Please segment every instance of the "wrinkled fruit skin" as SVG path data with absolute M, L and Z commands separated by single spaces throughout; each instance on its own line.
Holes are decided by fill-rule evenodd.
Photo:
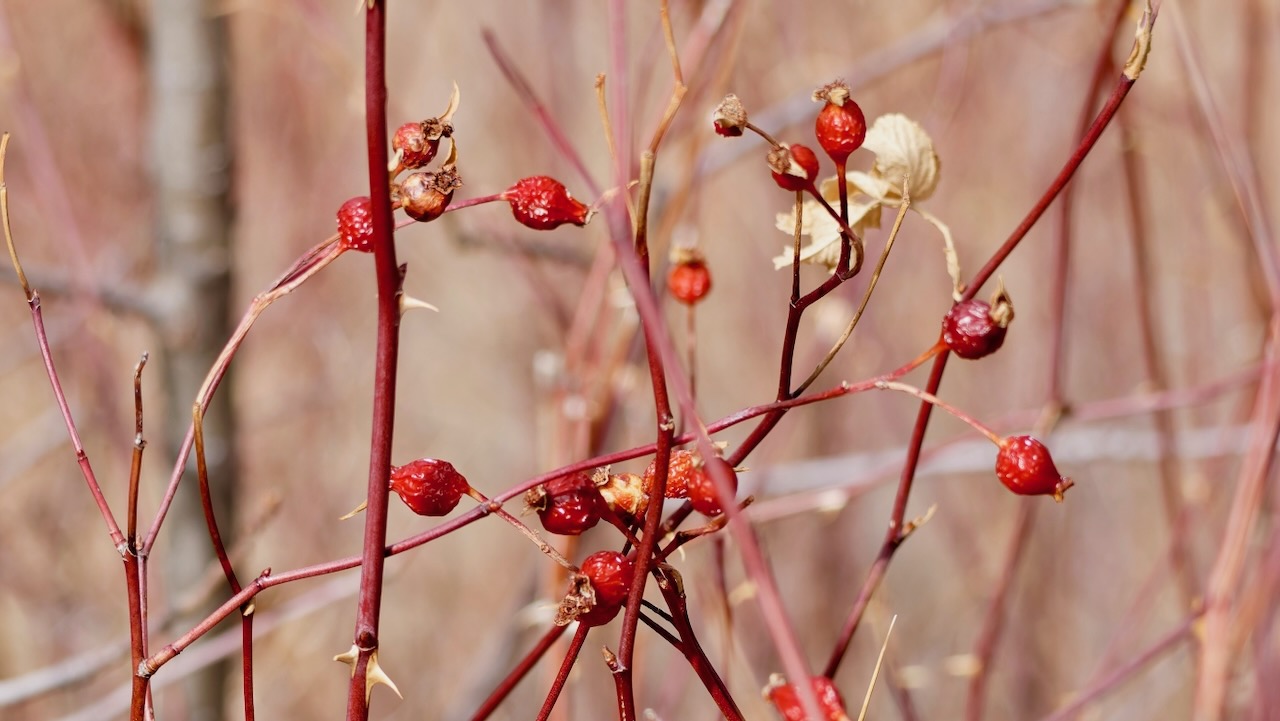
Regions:
M 1060 501 L 1064 492 L 1073 485 L 1071 480 L 1062 476 L 1056 467 L 1047 448 L 1039 440 L 1027 435 L 1006 437 L 997 455 L 995 470 L 997 477 L 1011 491 L 1020 495 L 1051 495 Z
M 539 489 L 532 490 L 527 498 L 537 512 L 544 529 L 557 535 L 578 535 L 598 524 L 604 503 L 589 473 L 580 472 L 551 480 Z
M 367 196 L 356 196 L 343 203 L 336 215 L 341 248 L 363 252 L 371 252 L 373 236 L 372 211 L 371 199 Z
M 811 680 L 814 693 L 824 714 L 824 721 L 849 721 L 842 697 L 830 679 L 815 675 Z M 806 715 L 795 684 L 784 684 L 769 689 L 767 693 L 768 700 L 773 703 L 785 721 L 806 721 Z
M 702 300 L 710 291 L 712 284 L 710 272 L 705 263 L 700 261 L 694 261 L 674 264 L 670 269 L 667 280 L 668 288 L 674 298 L 687 305 L 692 305 Z
M 820 169 L 819 161 L 815 153 L 807 146 L 797 144 L 775 148 L 769 153 L 768 160 L 772 172 L 772 176 L 778 186 L 789 191 L 802 191 L 812 187 Z
M 444 213 L 452 198 L 455 190 L 463 185 L 454 166 L 445 166 L 437 172 L 417 172 L 407 175 L 399 187 L 399 197 L 402 208 L 408 216 L 419 222 L 430 222 Z
M 565 186 L 555 179 L 545 176 L 534 176 L 520 180 L 502 195 L 511 205 L 513 215 L 519 223 L 536 230 L 550 230 L 567 223 L 583 227 L 589 219 L 590 212 L 588 207 L 571 196 Z
M 450 463 L 436 459 L 425 458 L 413 461 L 403 466 L 393 467 L 391 471 L 390 487 L 410 509 L 420 516 L 443 516 L 451 512 L 470 488 L 469 483 Z
M 980 300 L 970 300 L 956 303 L 943 319 L 943 341 L 952 352 L 964 359 L 977 359 L 993 353 L 1001 347 L 1007 332 L 1007 327 L 1002 326 L 992 317 L 990 304 Z
M 730 486 L 735 494 L 738 486 L 736 471 L 726 461 L 720 458 L 716 458 L 691 474 L 688 484 L 688 498 L 694 509 L 706 516 L 713 517 L 722 514 L 724 509 L 716 493 L 715 483 L 711 473 L 711 465 L 722 467 L 726 471 L 730 481 Z
M 695 452 L 683 449 L 675 449 L 671 453 L 668 479 L 664 494 L 666 498 L 683 499 L 688 497 L 690 480 L 700 464 L 700 458 Z M 645 492 L 652 496 L 655 482 L 656 468 L 656 457 L 646 469 L 642 477 Z
M 436 154 L 438 150 L 439 141 L 430 141 L 421 122 L 410 122 L 399 126 L 392 139 L 392 149 L 401 153 L 400 163 L 403 168 L 414 169 L 424 167 L 429 164 Z
M 588 577 L 595 592 L 596 604 L 591 610 L 579 616 L 578 620 L 585 625 L 591 626 L 602 625 L 613 619 L 624 605 L 634 579 L 635 571 L 634 563 L 623 554 L 613 551 L 602 551 L 591 554 L 581 564 L 581 572 Z
M 862 146 L 865 139 L 867 127 L 865 117 L 859 106 L 851 99 L 845 99 L 842 106 L 830 101 L 821 110 L 815 123 L 815 134 L 821 147 L 837 163 L 845 163 L 850 154 Z

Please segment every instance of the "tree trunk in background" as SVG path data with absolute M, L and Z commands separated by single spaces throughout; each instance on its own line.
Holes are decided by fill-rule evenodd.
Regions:
M 228 190 L 231 147 L 227 139 L 225 21 L 212 0 L 167 0 L 151 3 L 150 70 L 152 117 L 152 175 L 154 183 L 157 274 L 163 307 L 161 366 L 165 374 L 167 439 L 171 458 L 190 420 L 193 398 L 229 334 L 230 267 Z M 181 598 L 195 586 L 214 558 L 199 500 L 193 458 L 182 486 L 173 503 L 159 550 L 170 602 Z M 225 381 L 204 423 L 208 465 L 214 504 L 222 536 L 230 544 L 232 496 L 235 474 L 235 454 L 229 383 Z M 186 679 L 183 694 L 191 721 L 222 721 L 229 662 L 222 662 Z M 200 616 L 180 620 L 177 627 L 187 627 Z M 218 605 L 211 601 L 199 616 Z

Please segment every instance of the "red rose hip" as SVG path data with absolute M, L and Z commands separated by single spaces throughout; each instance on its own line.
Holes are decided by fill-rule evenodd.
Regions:
M 722 515 L 724 508 L 716 491 L 715 481 L 712 476 L 711 470 L 713 466 L 722 467 L 727 473 L 730 483 L 731 490 L 736 493 L 738 483 L 736 472 L 726 461 L 720 458 L 715 458 L 691 474 L 688 484 L 688 498 L 694 509 L 706 516 L 713 517 Z
M 532 489 L 526 493 L 525 501 L 528 508 L 536 511 L 544 528 L 549 532 L 561 535 L 578 535 L 598 524 L 604 502 L 590 474 L 586 472 L 579 472 L 548 481 L 542 486 Z
M 469 483 L 450 463 L 438 459 L 424 458 L 391 469 L 390 487 L 410 509 L 419 515 L 428 516 L 443 516 L 451 512 L 470 488 Z
M 995 468 L 997 477 L 1011 491 L 1020 495 L 1052 495 L 1056 501 L 1061 501 L 1066 490 L 1073 485 L 1072 480 L 1061 475 L 1056 467 L 1048 450 L 1040 441 L 1028 435 L 1021 435 L 1004 438 L 997 456 Z
M 695 249 L 681 249 L 673 252 L 672 265 L 667 276 L 667 287 L 674 298 L 687 305 L 692 305 L 701 301 L 709 292 L 712 286 L 711 274 L 702 254 Z
M 813 100 L 826 103 L 815 121 L 815 134 L 821 147 L 838 164 L 846 163 L 848 157 L 864 143 L 867 128 L 865 117 L 860 107 L 850 97 L 850 88 L 842 81 L 836 81 L 814 92 Z
M 774 179 L 778 186 L 788 191 L 802 191 L 812 188 L 820 167 L 816 154 L 806 146 L 798 144 L 784 145 L 773 148 L 766 158 Z
M 950 350 L 965 359 L 978 359 L 995 352 L 1003 344 L 1009 324 L 1014 316 L 1013 305 L 1007 293 L 1000 286 L 989 303 L 978 300 L 956 302 L 944 318 L 942 326 L 942 340 Z
M 561 182 L 546 176 L 535 176 L 522 179 L 506 190 L 501 196 L 510 204 L 514 216 L 519 223 L 536 230 L 550 230 L 567 223 L 582 227 L 588 222 L 592 213 L 588 207 L 573 197 Z
M 367 196 L 356 196 L 343 203 L 336 215 L 341 247 L 347 250 L 354 250 L 371 253 L 373 236 L 372 211 L 371 199 Z
M 798 690 L 794 684 L 785 683 L 780 676 L 774 675 L 765 691 L 766 698 L 774 705 L 785 721 L 808 721 Z M 815 676 L 810 679 L 814 694 L 823 713 L 823 721 L 849 721 L 843 700 L 838 690 L 830 679 L 822 676 Z

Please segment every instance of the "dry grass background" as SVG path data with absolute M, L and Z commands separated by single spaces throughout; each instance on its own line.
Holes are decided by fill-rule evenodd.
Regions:
M 404 325 L 395 458 L 446 457 L 489 494 L 564 461 L 559 404 L 534 370 L 564 344 L 527 272 L 531 266 L 571 310 L 604 224 L 534 237 L 491 205 L 397 234 L 409 293 L 439 305 L 440 314 L 410 314 Z M 78 0 L 0 3 L 0 126 L 15 133 L 7 169 L 15 233 L 38 288 L 62 279 L 142 293 L 152 271 L 143 3 Z M 370 258 L 346 257 L 264 316 L 235 363 L 236 394 L 215 402 L 216 413 L 234 413 L 242 456 L 236 480 L 241 521 L 236 562 L 244 575 L 357 553 L 363 525 L 334 520 L 361 499 L 367 460 L 375 310 Z M 1038 719 L 1091 679 L 1110 641 L 1123 661 L 1181 622 L 1189 611 L 1163 560 L 1169 543 L 1155 463 L 1123 454 L 1153 429 L 1149 415 L 1100 422 L 1064 421 L 1062 469 L 1078 481 L 1064 505 L 1043 504 L 1009 599 L 1007 629 L 993 663 L 988 719 Z M 348 2 L 223 3 L 229 25 L 234 209 L 234 315 L 292 259 L 332 231 L 332 211 L 365 184 L 360 22 Z M 970 274 L 1021 218 L 1065 160 L 1109 8 L 1062 1 L 1059 8 L 957 39 L 856 91 L 867 117 L 903 111 L 930 130 L 943 162 L 942 184 L 926 207 L 951 225 Z M 479 35 L 487 27 L 524 70 L 600 180 L 611 172 L 591 82 L 610 65 L 605 2 L 542 0 L 526 3 L 392 3 L 389 42 L 393 123 L 439 113 L 455 80 L 464 100 L 456 122 L 466 197 L 500 191 L 516 178 L 546 172 L 586 191 L 499 74 Z M 0 305 L 0 679 L 11 679 L 128 637 L 119 563 L 86 492 L 56 414 L 17 286 L 3 284 Z M 1162 17 L 1150 66 L 1123 110 L 1147 183 L 1159 338 L 1173 388 L 1192 388 L 1258 365 L 1268 317 L 1265 288 L 1233 195 L 1196 110 L 1168 21 Z M 549 595 L 537 580 L 548 564 L 524 540 L 494 520 L 389 561 L 382 660 L 407 697 L 376 693 L 374 718 L 438 718 L 470 707 L 538 632 L 518 610 Z M 749 461 L 763 511 L 774 498 L 808 503 L 759 527 L 811 663 L 821 665 L 882 537 L 896 475 L 892 470 L 838 509 L 818 510 L 812 489 L 849 484 L 861 453 L 902 448 L 917 407 L 906 397 L 878 393 L 794 412 Z M 937 503 L 937 516 L 901 550 L 837 681 L 849 699 L 860 698 L 890 614 L 899 616 L 888 658 L 925 719 L 960 718 L 965 696 L 964 655 L 970 653 L 1006 553 L 1018 502 L 985 469 L 927 473 L 912 494 L 911 516 Z M 676 227 L 705 247 L 717 286 L 699 314 L 699 403 L 708 419 L 772 398 L 789 280 L 768 262 L 789 240 L 772 225 L 789 200 L 768 181 L 757 142 L 697 182 Z M 915 38 L 927 24 L 1021 2 L 751 2 L 723 88 L 710 73 L 690 76 L 691 96 L 659 162 L 658 202 L 671 203 L 692 154 L 741 149 L 711 137 L 706 118 L 719 92 L 736 91 L 753 110 L 774 107 Z M 1080 405 L 1145 389 L 1118 129 L 1112 128 L 1078 175 L 1067 350 L 1068 400 Z M 132 433 L 129 373 L 154 332 L 139 318 L 73 292 L 46 294 L 45 311 L 60 372 L 109 499 L 121 508 Z M 328 658 L 350 645 L 355 574 L 273 590 L 259 597 L 258 706 L 262 718 L 334 718 L 345 701 L 346 672 Z M 1180 3 L 1226 125 L 1248 151 L 1268 208 L 1275 206 L 1277 149 L 1277 2 L 1248 0 L 1236 3 Z M 951 363 L 941 395 L 990 422 L 1039 407 L 1047 391 L 1051 223 L 1039 225 L 1002 271 L 1019 313 L 1004 351 L 981 363 Z M 950 299 L 934 230 L 909 218 L 865 322 L 820 386 L 894 367 L 931 344 Z M 1174 414 L 1179 431 L 1207 431 L 1201 455 L 1177 462 L 1177 484 L 1194 515 L 1186 536 L 1201 587 L 1216 557 L 1239 466 L 1242 432 L 1257 386 L 1251 381 Z M 1194 644 L 1185 644 L 1081 718 L 1188 719 L 1195 676 Z M 669 90 L 655 3 L 625 3 L 633 126 L 646 138 Z M 645 637 L 640 697 L 668 719 L 713 718 L 716 712 L 677 657 Z M 769 718 L 757 688 L 779 664 L 752 602 L 737 603 L 729 678 L 749 718 Z M 1227 717 L 1245 718 L 1280 666 L 1271 612 L 1239 649 Z M 127 682 L 127 655 L 87 680 L 0 711 L 5 719 L 54 719 L 84 709 Z M 617 418 L 604 442 L 610 450 L 646 442 L 652 421 L 641 356 L 619 377 Z M 616 633 L 593 634 L 564 706 L 577 718 L 608 718 L 612 692 L 596 650 Z M 725 656 L 708 542 L 680 560 L 714 659 Z M 863 276 L 806 319 L 798 367 L 817 359 L 862 292 Z M 1275 577 L 1273 484 L 1251 549 L 1250 580 Z M 144 519 L 154 510 L 168 472 L 157 414 L 144 479 Z M 549 678 L 537 671 L 496 718 L 530 719 Z M 558 255 L 524 264 L 508 244 L 543 243 Z M 421 530 L 425 521 L 393 507 L 390 537 Z M 179 693 L 156 693 L 163 721 L 186 718 Z M 673 2 L 680 38 L 706 3 Z M 931 442 L 965 434 L 954 420 L 936 418 Z M 871 717 L 896 717 L 894 697 L 880 689 Z M 273 626 L 271 614 L 314 601 L 314 609 Z M 155 578 L 156 609 L 183 595 Z M 770 129 L 784 139 L 809 139 L 808 126 Z M 586 548 L 612 543 L 607 531 L 594 532 Z M 709 50 L 717 65 L 730 49 L 720 41 Z M 730 548 L 731 586 L 743 576 Z M 234 718 L 239 683 L 227 686 Z

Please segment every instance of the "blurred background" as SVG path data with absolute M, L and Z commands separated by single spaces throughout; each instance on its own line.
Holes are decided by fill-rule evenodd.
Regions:
M 1278 7 L 1276 1 L 1165 2 L 1148 70 L 1072 185 L 1069 236 L 1055 205 L 1000 271 L 1018 312 L 1003 351 L 981 362 L 951 361 L 940 394 L 1003 433 L 1026 432 L 1051 408 L 1066 411 L 1047 441 L 1075 486 L 1063 504 L 1011 496 L 990 472 L 995 451 L 962 423 L 936 413 L 907 517 L 937 512 L 897 553 L 835 680 L 856 711 L 892 615 L 898 617 L 869 717 L 1040 719 L 1166 638 L 1159 654 L 1085 709 L 1084 719 L 1190 719 L 1206 635 L 1188 623 L 1212 579 L 1227 594 L 1229 639 L 1208 637 L 1231 661 L 1220 681 L 1226 718 L 1280 719 L 1280 640 L 1273 621 L 1280 560 L 1270 463 L 1274 390 L 1266 357 L 1277 275 L 1268 217 L 1275 199 Z M 0 128 L 13 133 L 5 169 L 14 235 L 32 283 L 41 292 L 52 352 L 90 457 L 118 519 L 123 517 L 133 431 L 131 373 L 143 350 L 147 440 L 140 519 L 145 528 L 158 507 L 201 380 L 250 301 L 300 254 L 333 233 L 336 207 L 367 190 L 363 116 L 363 21 L 353 2 L 0 1 Z M 813 88 L 842 76 L 868 117 L 904 112 L 930 132 L 943 165 L 938 190 L 920 205 L 952 228 L 966 278 L 975 272 L 1050 184 L 1119 71 L 1104 67 L 1101 98 L 1087 97 L 1100 54 L 1123 63 L 1139 13 L 1110 0 L 826 0 L 802 3 L 672 0 L 672 18 L 690 92 L 657 160 L 654 258 L 675 240 L 706 252 L 715 288 L 696 313 L 698 404 L 705 420 L 773 399 L 791 277 L 769 261 L 791 242 L 773 223 L 792 201 L 769 180 L 759 138 L 716 138 L 707 119 L 724 92 L 737 93 L 757 123 L 784 141 L 812 143 Z M 606 223 L 535 234 L 494 203 L 396 234 L 408 292 L 441 308 L 404 318 L 394 460 L 446 458 L 489 496 L 558 465 L 652 441 L 652 402 L 633 308 L 610 264 Z M 456 81 L 463 101 L 454 121 L 464 187 L 457 199 L 499 192 L 524 175 L 553 174 L 585 201 L 617 183 L 592 84 L 604 72 L 613 125 L 633 170 L 671 93 L 657 2 L 539 0 L 525 3 L 391 3 L 388 45 L 391 126 L 440 114 Z M 363 522 L 336 520 L 365 496 L 376 310 L 371 257 L 349 253 L 261 317 L 209 412 L 210 458 L 221 523 L 242 581 L 268 567 L 279 571 L 359 553 Z M 11 268 L 0 283 L 0 709 L 4 719 L 123 718 L 129 684 L 128 625 L 119 561 L 77 468 Z M 918 404 L 902 394 L 863 394 L 794 411 L 748 460 L 742 486 L 810 664 L 822 668 L 881 543 Z M 406 697 L 374 692 L 373 718 L 465 719 L 543 632 L 564 580 L 534 546 L 494 518 L 388 561 L 381 660 Z M 346 700 L 348 672 L 328 659 L 351 646 L 356 571 L 272 589 L 257 598 L 256 701 L 261 718 L 337 718 Z M 816 389 L 894 369 L 932 345 L 951 298 L 937 230 L 909 215 L 864 320 Z M 732 544 L 703 540 L 679 557 L 697 627 L 748 718 L 773 718 L 758 691 L 781 667 Z M 225 597 L 189 474 L 150 555 L 152 649 L 176 637 Z M 200 641 L 154 677 L 157 719 L 240 719 L 239 640 L 233 626 Z M 677 653 L 642 628 L 636 673 L 640 703 L 666 719 L 715 719 L 717 711 Z M 617 622 L 592 634 L 559 708 L 560 718 L 612 718 L 614 691 L 598 649 L 617 646 Z M 842 331 L 866 286 L 866 271 L 805 315 L 796 367 L 802 378 Z M 557 646 L 493 718 L 532 719 L 563 653 Z M 585 162 L 585 179 L 512 86 L 519 73 Z M 402 538 L 435 524 L 392 502 L 389 537 Z M 565 549 L 576 558 L 618 542 L 604 524 Z M 687 348 L 686 311 L 669 302 L 670 332 Z M 1054 320 L 1054 286 L 1066 267 L 1065 323 Z M 891 223 L 866 240 L 874 259 Z M 749 423 L 717 436 L 733 445 Z M 827 276 L 806 266 L 806 288 Z M 1070 238 L 1066 266 L 1054 243 Z

